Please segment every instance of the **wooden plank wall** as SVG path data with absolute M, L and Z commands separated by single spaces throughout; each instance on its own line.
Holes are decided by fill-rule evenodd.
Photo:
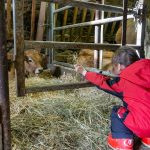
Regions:
M 94 40 L 94 28 L 93 26 L 90 26 L 86 27 L 81 27 L 68 29 L 64 29 L 58 32 L 59 31 L 55 31 L 54 34 L 54 39 L 56 39 L 56 41 L 77 42 L 93 42 Z M 83 8 L 73 7 L 75 8 L 71 8 L 71 10 L 68 10 L 68 9 L 61 12 L 61 15 L 63 15 L 62 24 L 61 22 L 62 26 L 64 26 L 74 24 L 87 22 L 87 20 L 89 21 L 93 21 L 95 17 L 95 10 L 91 9 L 91 10 L 86 9 L 88 8 Z M 119 24 L 116 22 L 112 23 L 106 24 L 104 26 L 104 33 L 108 34 L 108 29 L 109 31 L 109 35 L 115 35 L 116 29 L 117 28 L 119 27 Z M 58 27 L 58 25 L 60 21 L 58 17 L 60 12 L 56 13 L 55 14 L 55 27 Z M 108 12 L 109 13 L 105 13 L 105 17 L 108 18 L 106 17 L 118 16 L 118 14 L 116 14 Z M 56 4 L 55 10 L 59 8 L 59 4 Z M 74 14 L 71 17 L 70 13 Z M 78 21 L 81 20 L 80 22 Z M 107 40 L 107 35 L 106 38 Z M 93 32 L 92 30 L 93 28 Z M 70 21 L 71 20 L 73 21 Z
M 83 23 L 89 21 L 93 21 L 95 17 L 95 11 L 94 9 L 88 10 L 90 9 L 84 8 L 73 7 L 69 9 L 65 9 L 65 10 L 54 14 L 54 27 L 70 25 L 70 24 Z M 54 40 L 58 41 L 75 42 L 93 42 L 94 40 L 94 27 L 92 26 L 89 26 L 85 27 L 81 27 L 68 29 L 64 29 L 59 31 L 55 31 L 54 34 Z M 48 8 L 47 6 L 46 8 L 46 2 L 41 2 L 41 9 L 39 15 L 39 20 L 37 29 L 34 30 L 35 24 L 35 11 L 36 7 L 35 0 L 32 0 L 32 11 L 31 24 L 31 28 L 30 39 L 33 40 L 34 34 L 37 31 L 36 40 L 43 40 L 43 37 L 45 25 L 45 14 Z M 111 26 L 107 24 L 104 27 L 104 33 L 108 34 L 107 33 L 108 28 L 113 33 L 110 33 L 114 35 L 115 32 L 113 31 L 116 31 L 116 23 L 114 22 Z M 55 10 L 61 8 L 61 5 L 57 3 L 55 5 Z M 105 17 L 112 17 L 112 13 L 106 13 Z M 112 31 L 111 29 L 112 27 Z
M 69 29 L 65 29 L 60 32 L 54 32 L 56 33 L 55 36 L 57 36 L 53 39 L 58 39 L 58 41 L 62 41 L 73 42 L 77 41 L 86 42 L 89 40 L 91 31 L 92 30 L 92 26 L 88 26 L 87 28 L 86 26 L 86 35 L 84 32 L 84 27 L 76 28 Z M 91 10 L 88 12 L 87 8 L 80 9 L 77 7 L 73 7 L 75 8 L 71 8 L 74 10 L 68 10 L 68 9 L 63 11 L 63 17 L 62 15 L 63 19 L 62 26 L 64 26 L 70 24 L 74 24 L 79 23 L 79 19 L 81 19 L 80 23 L 82 23 L 86 22 L 87 18 L 87 17 L 91 19 L 88 20 L 92 21 L 94 20 L 95 12 L 95 10 Z M 58 14 L 59 12 L 55 14 L 55 27 L 57 26 L 58 22 L 59 21 L 61 21 L 58 18 Z M 55 8 L 58 9 L 59 7 L 59 6 L 57 3 Z M 71 11 L 73 12 L 73 16 L 70 16 Z M 73 20 L 69 22 L 67 21 L 72 20 L 68 17 L 71 17 L 72 19 Z M 89 16 L 87 16 L 88 14 L 89 12 Z M 76 35 L 77 33 L 78 31 L 78 35 Z M 93 40 L 94 42 L 94 38 L 93 36 Z M 59 38 L 60 36 L 61 38 L 61 39 Z

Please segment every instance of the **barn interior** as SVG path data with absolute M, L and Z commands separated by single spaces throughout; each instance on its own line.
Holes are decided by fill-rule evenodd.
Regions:
M 88 83 L 82 84 L 84 81 L 83 77 L 73 71 L 74 70 L 73 65 L 80 62 L 85 68 L 89 67 L 106 70 L 110 69 L 111 60 L 114 50 L 108 49 L 102 49 L 103 53 L 103 57 L 102 62 L 95 65 L 94 62 L 94 51 L 89 48 L 63 48 L 41 48 L 36 46 L 35 50 L 37 50 L 40 54 L 45 56 L 42 65 L 43 70 L 38 74 L 28 72 L 30 73 L 25 74 L 25 82 L 24 97 L 18 97 L 16 93 L 17 89 L 15 76 L 9 78 L 9 88 L 11 131 L 11 144 L 12 150 L 26 150 L 30 149 L 35 150 L 52 150 L 50 149 L 61 150 L 109 150 L 107 143 L 107 136 L 110 131 L 110 121 L 109 117 L 113 106 L 122 102 L 117 98 L 111 95 L 107 94 Z M 33 1 L 24 0 L 23 23 L 23 37 L 25 41 L 49 41 L 62 42 L 89 43 L 96 43 L 95 25 L 82 26 L 72 27 L 74 28 L 54 29 L 60 27 L 76 24 L 95 21 L 96 15 L 96 10 L 78 7 L 65 6 L 69 8 L 54 14 L 54 20 L 51 20 L 52 11 L 63 8 L 64 4 L 55 3 L 52 8 L 51 3 L 32 0 Z M 5 0 L 7 39 L 6 49 L 8 53 L 14 51 L 15 47 L 14 34 L 13 10 L 12 8 L 13 2 L 10 0 Z M 118 30 L 122 24 L 122 21 L 115 21 L 103 25 L 103 44 L 121 44 L 121 38 L 116 42 L 116 35 Z M 122 7 L 123 5 L 123 1 L 117 0 L 104 0 L 104 4 L 113 6 Z M 120 17 L 121 13 L 108 12 L 103 13 L 104 18 Z M 127 8 L 135 8 L 136 0 L 129 0 Z M 133 149 L 138 150 L 140 145 L 140 143 L 137 138 L 137 144 Z M 102 1 L 91 0 L 89 2 L 101 4 Z M 50 58 L 52 49 L 53 51 L 53 59 Z M 99 10 L 99 18 L 102 13 Z M 51 61 L 55 62 L 55 65 L 51 64 Z M 14 69 L 9 75 L 12 73 L 14 76 Z M 144 150 L 144 147 L 140 147 L 141 150 Z M 11 59 L 15 58 L 12 54 Z M 29 50 L 26 47 L 24 51 Z M 136 44 L 132 42 L 128 44 Z M 53 27 L 53 30 L 49 29 Z M 67 85 L 65 88 L 64 84 Z

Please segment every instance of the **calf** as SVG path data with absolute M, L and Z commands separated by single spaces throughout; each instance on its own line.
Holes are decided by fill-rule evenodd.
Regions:
M 45 63 L 44 63 L 46 59 L 46 57 L 37 50 L 33 49 L 28 49 L 30 50 L 26 50 L 24 53 L 24 59 L 25 75 L 27 77 L 32 76 L 38 74 L 40 74 L 43 70 Z M 14 72 L 15 68 L 14 70 L 14 64 L 12 60 L 13 60 L 13 55 L 11 53 L 7 53 L 8 63 L 9 77 L 10 79 L 14 78 L 15 70 Z
M 41 73 L 43 71 L 44 63 L 44 58 L 43 54 L 42 54 L 37 50 L 29 49 L 31 50 L 26 50 L 24 54 L 25 54 L 24 57 L 25 73 L 26 75 L 30 75 L 30 74 L 32 75 Z

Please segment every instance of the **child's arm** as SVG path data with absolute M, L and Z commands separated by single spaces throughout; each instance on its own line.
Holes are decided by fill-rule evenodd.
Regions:
M 124 83 L 122 79 L 121 81 L 119 77 L 117 77 L 113 79 L 110 78 L 103 75 L 99 73 L 93 72 L 88 72 L 82 67 L 84 66 L 79 65 L 75 65 L 75 68 L 76 72 L 77 72 L 83 75 L 84 77 L 85 75 L 85 79 L 96 85 L 96 86 L 102 90 L 104 90 L 106 92 L 121 98 L 122 97 L 122 93 L 123 83 Z
M 116 96 L 120 98 L 122 98 L 122 93 L 124 84 L 124 80 L 120 80 L 120 78 L 118 77 L 111 79 L 103 75 L 93 72 L 87 72 L 85 76 L 85 79 L 96 85 L 98 88 L 108 93 Z

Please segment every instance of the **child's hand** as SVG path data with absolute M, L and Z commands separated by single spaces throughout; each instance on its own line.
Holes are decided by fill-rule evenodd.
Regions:
M 75 70 L 75 71 L 83 75 L 84 77 L 86 73 L 87 72 L 82 65 L 76 64 L 75 66 L 74 64 Z

